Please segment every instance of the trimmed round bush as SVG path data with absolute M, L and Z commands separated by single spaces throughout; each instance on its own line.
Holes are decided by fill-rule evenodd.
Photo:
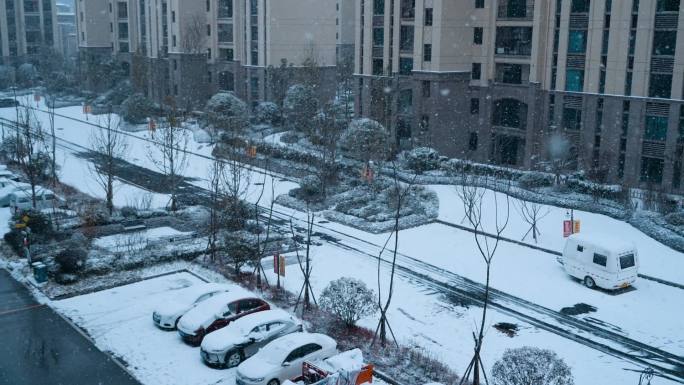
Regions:
M 527 172 L 520 176 L 517 180 L 521 187 L 528 189 L 553 186 L 554 181 L 553 176 L 538 172 Z
M 438 152 L 432 148 L 426 147 L 420 147 L 411 150 L 404 153 L 404 158 L 408 168 L 418 173 L 438 169 L 440 165 L 440 158 Z
M 61 272 L 67 274 L 76 274 L 80 272 L 84 269 L 87 258 L 87 251 L 80 245 L 76 242 L 68 242 L 67 248 L 56 255 L 55 260 L 58 265 Z
M 137 93 L 130 96 L 122 103 L 121 110 L 121 115 L 125 121 L 134 124 L 144 124 L 149 117 L 154 113 L 155 107 L 153 102 L 140 93 Z
M 280 117 L 280 111 L 278 107 L 275 103 L 271 102 L 260 102 L 256 107 L 254 113 L 255 119 L 257 123 L 264 124 L 273 124 L 277 123 Z
M 674 226 L 684 226 L 684 211 L 678 211 L 669 214 L 665 216 L 665 220 L 670 224 Z
M 320 307 L 338 317 L 348 327 L 353 327 L 357 321 L 364 317 L 374 314 L 377 310 L 375 300 L 374 292 L 367 287 L 365 283 L 357 279 L 348 277 L 343 277 L 330 283 L 323 291 L 320 298 Z

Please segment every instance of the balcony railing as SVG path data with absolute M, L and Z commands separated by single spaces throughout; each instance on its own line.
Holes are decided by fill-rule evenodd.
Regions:
M 497 14 L 497 18 L 500 20 L 533 20 L 535 0 L 500 0 L 498 5 Z
M 521 44 L 507 45 L 497 46 L 495 51 L 496 55 L 509 56 L 524 56 L 528 57 L 531 55 L 531 51 L 532 47 L 531 43 L 519 43 Z

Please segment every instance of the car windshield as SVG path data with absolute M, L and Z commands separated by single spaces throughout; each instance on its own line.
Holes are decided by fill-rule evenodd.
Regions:
M 635 258 L 634 254 L 629 254 L 627 255 L 621 256 L 619 259 L 621 269 L 626 269 L 631 268 L 635 266 Z

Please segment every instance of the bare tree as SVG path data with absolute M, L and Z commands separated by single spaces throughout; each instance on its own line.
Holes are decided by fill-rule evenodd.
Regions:
M 235 146 L 225 146 L 227 151 L 225 155 L 224 187 L 223 187 L 226 198 L 226 204 L 225 208 L 227 216 L 227 225 L 230 230 L 238 230 L 244 227 L 245 222 L 249 215 L 246 211 L 246 205 L 243 203 L 246 198 L 249 191 L 251 176 L 251 172 L 245 166 L 246 158 L 245 149 Z
M 294 228 L 292 224 L 292 220 L 290 220 L 290 225 L 292 236 L 296 246 L 295 249 L 299 268 L 302 273 L 304 280 L 299 295 L 295 304 L 294 310 L 296 311 L 301 299 L 303 303 L 302 313 L 307 312 L 311 310 L 311 300 L 313 299 L 314 304 L 318 305 L 311 284 L 311 277 L 313 266 L 311 263 L 311 240 L 313 232 L 313 227 L 316 215 L 307 208 L 306 235 L 305 241 L 306 245 L 305 257 L 303 261 L 299 252 L 299 237 L 295 236 Z
M 199 14 L 194 14 L 188 18 L 184 18 L 185 24 L 184 22 L 180 44 L 183 53 L 190 54 L 202 54 L 206 52 L 205 44 L 207 39 L 206 18 Z
M 259 206 L 264 194 L 266 182 L 267 173 L 264 173 L 264 178 L 261 184 L 261 191 L 254 205 L 254 209 L 255 221 L 257 229 L 256 250 L 256 254 L 254 257 L 254 274 L 256 277 L 256 285 L 260 290 L 262 287 L 262 277 L 268 286 L 268 279 L 261 263 L 261 259 L 265 255 L 271 240 L 272 223 L 273 215 L 273 210 L 275 202 L 275 179 L 271 178 L 271 196 L 268 212 L 268 217 L 266 221 L 266 232 L 265 237 L 262 241 L 261 235 L 260 222 L 261 215 Z M 268 170 L 268 166 L 264 169 Z
M 510 214 L 510 198 L 508 194 L 509 190 L 504 191 L 505 205 L 501 208 L 498 193 L 494 192 L 493 202 L 487 202 L 486 207 L 493 210 L 494 228 L 486 229 L 482 218 L 487 214 L 484 210 L 485 204 L 484 196 L 486 191 L 477 186 L 477 181 L 467 179 L 464 173 L 463 184 L 457 188 L 457 194 L 463 203 L 467 219 L 474 231 L 475 242 L 480 255 L 485 265 L 486 274 L 482 316 L 477 333 L 474 337 L 475 342 L 474 353 L 459 384 L 463 384 L 472 376 L 474 385 L 480 385 L 480 367 L 482 363 L 480 355 L 483 343 L 486 325 L 486 319 L 490 295 L 490 289 L 491 267 L 504 231 L 508 225 Z
M 387 331 L 389 330 L 396 345 L 398 344 L 388 320 L 387 314 L 393 297 L 394 289 L 394 281 L 395 277 L 399 243 L 401 210 L 405 202 L 408 197 L 417 177 L 415 173 L 410 183 L 403 185 L 399 178 L 397 165 L 393 160 L 392 164 L 394 186 L 396 198 L 396 207 L 394 207 L 394 222 L 393 231 L 391 232 L 378 256 L 377 273 L 377 306 L 380 312 L 380 319 L 370 346 L 372 346 L 375 342 L 379 334 L 380 344 L 384 349 L 387 343 Z M 392 260 L 391 264 L 389 285 L 387 291 L 387 297 L 383 302 L 381 280 L 381 267 L 382 257 L 389 243 L 392 238 L 394 238 L 394 248 L 392 251 Z
M 215 159 L 208 171 L 209 176 L 208 185 L 210 193 L 209 196 L 210 201 L 209 206 L 208 241 L 207 248 L 211 262 L 216 261 L 218 240 L 218 235 L 220 228 L 220 206 L 222 202 L 223 189 L 223 185 L 225 178 L 225 166 L 223 162 L 217 159 Z
M 165 118 L 158 127 L 155 134 L 156 141 L 148 148 L 148 157 L 153 163 L 165 176 L 165 182 L 169 189 L 171 195 L 170 208 L 172 212 L 178 210 L 178 191 L 183 179 L 182 174 L 188 163 L 187 150 L 189 139 L 187 131 L 182 126 L 182 119 L 175 105 L 172 103 L 166 107 Z
M 520 199 L 514 207 L 523 219 L 530 227 L 521 239 L 524 241 L 531 231 L 535 245 L 538 241 L 538 236 L 541 234 L 538 225 L 539 221 L 545 217 L 550 213 L 550 207 L 534 202 L 527 201 Z
M 90 139 L 90 149 L 100 157 L 101 161 L 91 167 L 91 171 L 96 177 L 98 183 L 104 192 L 107 209 L 110 215 L 113 213 L 115 188 L 114 184 L 116 175 L 116 162 L 125 156 L 127 148 L 127 144 L 125 136 L 118 130 L 120 121 L 115 119 L 110 105 L 108 112 L 102 118 L 98 117 L 100 128 L 92 132 Z
M 58 180 L 57 174 L 56 155 L 56 151 L 55 114 L 56 116 L 55 107 L 55 103 L 56 101 L 54 97 L 47 96 L 45 100 L 48 114 L 49 126 L 51 140 L 50 151 L 50 171 L 51 185 L 53 189 L 56 187 Z
M 42 150 L 44 146 L 44 134 L 41 123 L 36 119 L 36 117 L 27 100 L 19 114 L 17 129 L 19 136 L 17 145 L 18 157 L 18 163 L 21 169 L 26 176 L 30 185 L 31 193 L 32 207 L 36 209 L 37 197 L 37 186 L 46 179 L 46 173 L 49 166 L 49 161 Z

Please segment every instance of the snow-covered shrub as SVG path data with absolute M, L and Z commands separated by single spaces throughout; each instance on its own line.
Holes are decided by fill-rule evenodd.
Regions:
M 69 241 L 65 249 L 56 255 L 55 260 L 59 266 L 60 272 L 68 274 L 76 274 L 83 270 L 85 266 L 88 253 L 79 243 L 73 241 Z
M 408 168 L 418 173 L 438 169 L 440 165 L 440 158 L 437 151 L 428 147 L 420 147 L 404 152 L 403 157 Z
M 365 161 L 370 161 L 385 160 L 389 151 L 389 133 L 381 124 L 376 121 L 365 118 L 353 120 L 348 128 L 343 134 L 341 140 L 341 147 L 356 158 Z
M 676 211 L 678 212 L 673 212 L 665 216 L 665 220 L 670 224 L 674 226 L 684 226 L 684 211 Z
M 318 100 L 314 91 L 310 86 L 299 84 L 295 84 L 288 89 L 283 104 L 283 111 L 286 123 L 288 128 L 302 132 L 308 135 L 314 130 L 313 124 L 314 119 L 318 111 Z
M 301 138 L 299 134 L 295 131 L 289 131 L 284 133 L 283 133 L 280 138 L 280 142 L 291 144 L 299 142 Z
M 122 103 L 121 110 L 121 115 L 125 121 L 134 124 L 144 124 L 149 117 L 154 113 L 155 108 L 154 103 L 142 94 L 137 93 L 130 96 Z
M 26 87 L 32 86 L 34 81 L 38 78 L 38 72 L 36 68 L 33 64 L 29 63 L 24 63 L 19 66 L 16 73 L 17 81 L 21 86 Z
M 9 87 L 13 84 L 14 78 L 14 74 L 15 72 L 13 67 L 4 65 L 0 65 L 0 90 L 5 89 Z
M 569 178 L 566 182 L 566 187 L 572 191 L 593 196 L 599 198 L 608 199 L 618 201 L 621 199 L 622 187 L 618 185 L 608 185 L 600 184 L 576 178 Z
M 315 202 L 323 200 L 324 186 L 320 179 L 317 175 L 310 175 L 303 178 L 300 183 L 300 187 L 291 190 L 289 194 L 291 196 L 306 202 Z
M 375 299 L 373 290 L 369 289 L 364 282 L 354 278 L 343 277 L 331 282 L 323 291 L 320 298 L 320 305 L 324 310 L 328 311 L 338 317 L 346 326 L 351 327 L 355 325 L 357 321 L 364 317 L 371 315 L 376 311 Z
M 80 219 L 85 227 L 91 227 L 104 225 L 110 223 L 110 217 L 108 211 L 104 206 L 95 204 L 89 204 L 79 208 L 78 210 Z
M 129 96 L 133 94 L 133 90 L 129 80 L 125 80 L 120 82 L 107 93 L 102 100 L 102 104 L 113 105 L 122 105 Z
M 520 176 L 517 180 L 521 187 L 528 189 L 532 189 L 536 188 L 552 186 L 554 182 L 554 177 L 546 173 L 530 171 L 532 172 L 527 172 Z
M 233 134 L 239 133 L 249 125 L 249 114 L 247 104 L 239 98 L 232 92 L 219 92 L 212 97 L 207 103 L 206 107 L 205 123 L 215 129 L 227 131 Z
M 138 216 L 138 211 L 135 207 L 129 206 L 125 206 L 121 208 L 120 212 L 123 217 L 128 218 L 134 218 Z
M 278 107 L 275 103 L 271 102 L 260 102 L 256 107 L 254 112 L 254 116 L 257 123 L 264 124 L 272 125 L 277 123 L 280 117 L 280 111 Z
M 492 381 L 494 385 L 573 385 L 574 382 L 570 367 L 552 351 L 538 348 L 525 346 L 520 348 L 512 349 L 507 349 L 500 360 L 496 362 L 492 368 Z

